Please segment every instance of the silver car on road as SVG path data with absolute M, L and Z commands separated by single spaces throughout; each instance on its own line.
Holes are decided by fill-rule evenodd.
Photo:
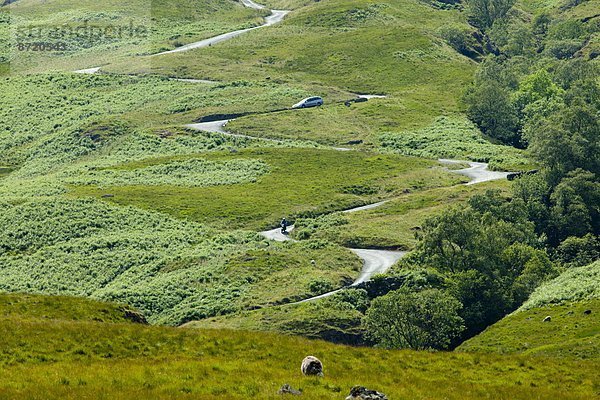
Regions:
M 321 106 L 325 103 L 324 102 L 322 98 L 317 96 L 313 96 L 315 97 L 310 97 L 303 100 L 293 105 L 292 108 L 296 109 L 301 108 L 305 108 Z

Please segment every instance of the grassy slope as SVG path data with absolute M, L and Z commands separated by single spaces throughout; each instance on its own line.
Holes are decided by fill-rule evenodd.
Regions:
M 322 292 L 310 285 L 314 279 L 323 282 L 329 287 L 339 287 L 356 277 L 361 264 L 359 259 L 347 250 L 322 242 L 272 244 L 255 234 L 239 232 L 220 235 L 200 225 L 174 220 L 157 213 L 147 213 L 131 208 L 117 208 L 97 201 L 47 199 L 27 202 L 15 206 L 1 202 L 0 227 L 0 290 L 85 296 L 131 304 L 144 312 L 150 322 L 173 324 L 265 305 L 274 302 L 281 302 L 308 297 Z
M 276 399 L 278 388 L 285 383 L 304 389 L 303 399 L 340 399 L 356 384 L 362 384 L 384 392 L 391 398 L 432 399 L 541 399 L 553 398 L 570 399 L 590 399 L 598 392 L 595 382 L 598 363 L 512 356 L 430 353 L 353 348 L 317 341 L 266 334 L 205 330 L 187 330 L 159 327 L 145 327 L 133 324 L 74 321 L 67 310 L 62 319 L 36 320 L 34 315 L 16 316 L 10 311 L 0 325 L 0 364 L 3 378 L 0 383 L 0 396 L 10 398 L 101 398 L 124 399 L 135 397 L 169 398 L 180 397 L 243 399 L 251 398 Z M 325 378 L 319 379 L 302 377 L 299 368 L 302 358 L 309 354 L 319 357 L 325 363 Z
M 263 160 L 271 167 L 271 173 L 262 177 L 255 183 L 203 188 L 143 187 L 113 187 L 106 189 L 82 187 L 73 190 L 75 194 L 100 196 L 108 191 L 116 196 L 109 200 L 118 204 L 131 204 L 144 208 L 151 208 L 177 216 L 208 223 L 224 228 L 265 228 L 276 223 L 284 216 L 332 211 L 376 201 L 383 197 L 389 197 L 402 193 L 405 189 L 418 190 L 460 182 L 461 178 L 434 167 L 437 163 L 414 158 L 358 152 L 342 152 L 330 150 L 304 149 L 261 149 L 229 153 L 217 153 L 206 157 L 210 158 L 254 158 Z M 353 186 L 369 187 L 373 194 L 364 196 L 352 194 Z
M 302 137 L 337 142 L 336 134 L 348 139 L 365 139 L 371 133 L 383 128 L 417 128 L 430 124 L 436 116 L 457 111 L 457 98 L 474 69 L 473 63 L 455 53 L 436 37 L 438 28 L 450 24 L 465 24 L 458 12 L 441 12 L 415 1 L 408 2 L 390 1 L 377 5 L 370 1 L 357 6 L 354 1 L 337 0 L 311 4 L 289 15 L 283 24 L 251 33 L 211 48 L 157 58 L 150 66 L 130 62 L 108 67 L 111 71 L 132 72 L 152 72 L 161 74 L 206 77 L 219 80 L 250 79 L 263 80 L 267 77 L 278 82 L 292 82 L 296 85 L 318 84 L 320 93 L 332 87 L 363 93 L 386 93 L 392 97 L 384 102 L 373 101 L 351 109 L 334 107 L 326 108 L 322 112 L 286 113 L 239 120 L 232 124 L 232 129 L 258 135 L 269 132 L 288 137 Z
M 464 201 L 475 194 L 480 194 L 490 189 L 508 190 L 508 182 L 498 181 L 477 185 L 460 185 L 451 187 L 437 188 L 404 194 L 375 209 L 348 214 L 338 216 L 333 223 L 327 223 L 332 217 L 324 217 L 301 220 L 297 225 L 296 235 L 308 232 L 311 238 L 324 238 L 348 247 L 373 248 L 382 247 L 406 250 L 411 250 L 416 242 L 414 233 L 427 218 L 438 213 L 443 209 Z
M 600 293 L 599 289 L 600 261 L 587 266 L 569 269 L 560 276 L 536 289 L 527 302 L 516 312 L 508 316 L 478 336 L 461 345 L 460 349 L 467 351 L 492 351 L 504 353 L 513 353 L 517 352 L 586 359 L 600 359 Z M 550 322 L 543 321 L 546 316 L 552 317 Z M 584 314 L 585 310 L 590 310 L 591 314 Z
M 119 323 L 132 322 L 132 318 L 137 312 L 126 306 L 114 303 L 100 302 L 81 298 L 62 296 L 48 296 L 24 294 L 0 294 L 0 318 L 12 320 L 21 319 L 34 319 L 40 322 L 52 320 L 68 320 L 82 322 L 88 322 Z
M 553 280 L 544 284 L 535 290 L 534 292 L 520 309 L 521 311 L 550 304 L 559 304 L 565 302 L 573 302 L 600 298 L 600 287 L 598 283 L 600 279 L 600 260 L 587 266 L 569 269 Z
M 466 134 L 453 134 L 455 127 L 439 127 L 438 119 L 442 116 L 456 117 L 460 110 L 458 100 L 476 65 L 450 48 L 439 37 L 439 30 L 446 26 L 466 26 L 464 14 L 455 11 L 439 11 L 418 1 L 403 2 L 395 0 L 380 2 L 369 1 L 359 4 L 349 0 L 308 3 L 289 15 L 282 24 L 245 35 L 213 47 L 155 58 L 150 65 L 140 60 L 131 60 L 106 67 L 108 71 L 134 73 L 154 73 L 171 76 L 191 76 L 221 80 L 243 79 L 287 83 L 324 97 L 326 105 L 318 110 L 288 111 L 243 117 L 231 122 L 227 128 L 233 132 L 255 136 L 308 140 L 338 145 L 353 141 L 363 141 L 367 147 L 380 147 L 380 133 L 391 132 L 398 136 L 427 136 L 433 130 L 436 139 L 446 143 L 424 157 L 457 157 L 492 160 L 497 168 L 522 168 L 526 163 L 520 153 L 504 146 L 492 146 L 484 140 L 476 129 Z M 345 107 L 338 101 L 352 97 L 351 93 L 340 96 L 341 92 L 385 94 L 389 97 Z M 419 150 L 404 147 L 393 149 L 404 153 Z
M 313 339 L 324 339 L 335 343 L 354 344 L 364 344 L 364 330 L 361 325 L 361 321 L 364 315 L 356 309 L 349 303 L 341 301 L 336 295 L 315 301 L 296 304 L 277 306 L 242 312 L 190 322 L 184 325 L 185 328 L 202 329 L 221 329 L 262 332 L 272 332 L 287 335 L 298 335 Z
M 11 26 L 0 26 L 0 37 L 12 29 L 16 30 L 33 26 L 43 28 L 41 38 L 37 33 L 32 36 L 21 35 L 14 43 L 15 47 L 19 43 L 66 43 L 67 52 L 43 51 L 16 51 L 11 55 L 10 48 L 4 49 L 9 54 L 12 73 L 46 72 L 52 70 L 71 70 L 100 66 L 122 59 L 169 49 L 188 42 L 199 40 L 237 29 L 258 25 L 261 21 L 263 12 L 249 9 L 234 1 L 226 0 L 180 0 L 176 3 L 164 0 L 143 0 L 125 3 L 112 0 L 99 2 L 90 0 L 53 0 L 41 2 L 29 0 L 21 0 L 8 7 L 3 7 L 0 11 L 8 13 L 12 16 Z M 113 33 L 119 28 L 125 28 L 124 34 L 120 36 L 116 34 L 89 36 L 77 39 L 66 33 L 57 38 L 51 33 L 54 28 L 68 26 L 80 28 L 85 20 L 89 20 L 89 26 L 113 27 Z M 147 33 L 130 35 L 130 24 L 136 28 L 143 27 Z M 150 63 L 149 59 L 145 58 L 141 62 Z
M 461 351 L 476 352 L 520 353 L 562 358 L 600 360 L 600 300 L 588 300 L 581 302 L 543 306 L 512 314 L 495 324 L 479 335 L 462 344 L 457 350 Z M 550 322 L 543 322 L 548 315 L 552 318 Z M 590 310 L 591 314 L 584 314 L 585 310 Z

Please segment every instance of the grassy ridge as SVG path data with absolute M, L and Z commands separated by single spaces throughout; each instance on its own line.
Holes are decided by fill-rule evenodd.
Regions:
M 484 138 L 474 124 L 465 117 L 439 117 L 432 126 L 417 131 L 396 133 L 385 133 L 378 138 L 383 149 L 388 150 L 402 154 L 430 158 L 466 159 L 476 161 L 489 162 L 491 169 L 519 171 L 527 168 L 529 164 L 522 151 L 510 146 L 493 144 Z
M 359 311 L 354 303 L 345 298 L 344 292 L 329 297 L 309 302 L 271 307 L 247 311 L 190 322 L 184 325 L 185 328 L 200 329 L 221 329 L 241 331 L 269 332 L 287 335 L 297 335 L 313 339 L 324 339 L 336 343 L 359 345 L 364 345 L 364 330 L 360 322 L 365 315 Z
M 113 303 L 100 302 L 87 299 L 63 296 L 48 296 L 24 294 L 0 294 L 0 319 L 33 319 L 42 321 L 47 320 L 54 320 L 91 321 L 109 323 L 122 323 L 131 322 L 140 315 L 134 310 L 126 306 Z
M 559 304 L 565 302 L 575 302 L 585 300 L 600 299 L 600 288 L 598 284 L 600 277 L 600 260 L 587 266 L 574 268 L 569 269 L 553 280 L 544 284 L 535 290 L 528 300 L 519 310 L 521 311 L 551 304 Z
M 597 316 L 600 312 L 600 293 L 598 289 L 598 278 L 600 271 L 600 261 L 587 266 L 568 269 L 558 277 L 540 286 L 534 292 L 520 309 L 489 328 L 483 333 L 461 345 L 459 350 L 510 353 L 520 353 L 542 355 L 556 357 L 600 360 L 600 320 Z M 551 321 L 543 321 L 549 316 Z
M 312 218 L 303 218 L 297 221 L 294 236 L 328 240 L 347 247 L 362 248 L 392 248 L 404 250 L 412 250 L 416 242 L 415 234 L 425 219 L 438 213 L 453 204 L 460 203 L 475 194 L 482 193 L 491 188 L 507 190 L 508 183 L 499 181 L 476 185 L 458 185 L 450 187 L 437 188 L 405 193 L 381 206 L 374 209 L 348 214 L 334 214 Z
M 318 341 L 267 334 L 204 330 L 187 330 L 159 327 L 144 327 L 132 324 L 72 321 L 67 311 L 62 319 L 45 320 L 25 319 L 14 315 L 3 317 L 0 326 L 0 362 L 3 378 L 0 384 L 0 393 L 3 397 L 54 398 L 129 398 L 134 397 L 170 398 L 177 396 L 232 399 L 253 397 L 265 399 L 279 398 L 278 389 L 284 382 L 303 389 L 303 399 L 338 399 L 346 394 L 353 385 L 362 384 L 384 392 L 391 398 L 432 399 L 478 399 L 484 396 L 491 399 L 589 399 L 598 392 L 594 382 L 598 365 L 592 362 L 563 360 L 559 363 L 550 359 L 512 356 L 430 353 L 353 348 Z M 325 363 L 325 378 L 319 379 L 302 377 L 299 368 L 302 358 L 309 354 L 319 357 Z
M 457 350 L 461 351 L 476 352 L 519 353 L 562 358 L 600 361 L 600 320 L 598 316 L 600 312 L 600 300 L 590 300 L 581 302 L 572 302 L 562 305 L 547 305 L 512 314 L 495 324 L 479 335 L 462 344 Z M 544 319 L 549 316 L 551 320 L 545 323 Z

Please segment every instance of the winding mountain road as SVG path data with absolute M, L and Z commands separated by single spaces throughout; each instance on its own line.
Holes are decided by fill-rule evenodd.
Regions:
M 274 25 L 282 21 L 289 11 L 285 10 L 271 10 L 271 15 L 267 16 L 263 24 L 255 27 L 237 30 L 189 44 L 181 46 L 175 49 L 154 54 L 153 56 L 157 56 L 176 53 L 185 52 L 190 50 L 208 47 L 231 39 L 251 31 L 262 28 Z M 250 0 L 241 0 L 242 4 L 247 7 L 260 10 L 266 8 Z
M 374 275 L 386 272 L 407 253 L 406 252 L 370 249 L 349 249 L 363 261 L 362 271 L 350 287 L 358 285 L 371 279 Z M 195 49 L 208 47 L 236 37 L 254 30 L 274 25 L 282 21 L 289 11 L 281 10 L 271 10 L 271 14 L 266 17 L 262 25 L 250 28 L 238 30 L 182 46 L 172 50 L 166 51 L 152 55 L 156 56 L 184 52 Z M 487 164 L 476 162 L 468 162 L 469 168 L 452 171 L 468 177 L 472 180 L 468 184 L 474 184 L 507 177 L 508 173 L 490 171 Z M 207 132 L 258 140 L 280 142 L 274 139 L 253 137 L 248 135 L 234 134 L 227 131 L 225 127 L 231 119 L 185 125 L 187 128 Z M 287 234 L 282 234 L 279 228 L 259 233 L 267 239 L 281 242 L 292 240 Z M 372 209 L 382 206 L 388 200 L 342 211 L 346 213 L 353 213 Z M 251 0 L 240 0 L 243 5 L 249 8 L 261 10 L 266 7 Z M 333 295 L 344 288 L 303 300 L 297 303 L 313 301 Z M 76 73 L 93 74 L 98 73 L 101 67 L 96 67 L 75 71 Z M 385 95 L 356 95 L 360 98 L 367 100 L 375 98 L 385 98 Z M 452 164 L 463 163 L 462 161 L 441 159 L 440 162 L 444 164 Z M 209 83 L 209 81 L 197 80 L 185 80 L 181 81 L 197 83 Z M 339 151 L 347 151 L 352 150 L 347 148 L 332 148 Z M 287 231 L 292 232 L 295 226 L 289 226 Z
M 348 249 L 358 256 L 363 262 L 362 270 L 359 276 L 350 286 L 351 287 L 358 285 L 369 280 L 375 275 L 385 273 L 399 260 L 407 253 L 405 252 L 368 249 L 353 249 Z M 260 234 L 267 239 L 281 242 L 294 240 L 288 236 L 294 229 L 294 225 L 288 227 L 288 234 L 283 234 L 280 228 L 261 232 Z M 353 213 L 376 208 L 388 202 L 386 201 L 353 208 L 342 211 L 344 213 Z M 288 305 L 313 301 L 331 296 L 344 288 L 335 290 L 294 303 L 288 303 Z
M 349 287 L 358 285 L 369 280 L 375 275 L 385 273 L 399 260 L 404 256 L 406 252 L 370 249 L 349 249 L 363 261 L 363 267 L 360 276 Z M 470 167 L 457 170 L 452 170 L 452 172 L 463 175 L 471 179 L 466 185 L 469 185 L 506 178 L 509 172 L 490 171 L 488 163 L 443 159 L 439 159 L 440 164 L 468 164 Z M 221 134 L 234 137 L 240 137 L 257 140 L 277 141 L 273 139 L 254 137 L 249 135 L 235 134 L 228 132 L 225 128 L 231 119 L 185 125 L 187 128 L 207 132 Z M 259 232 L 262 236 L 270 240 L 282 242 L 293 240 L 288 236 L 294 229 L 293 225 L 288 227 L 288 234 L 283 234 L 280 228 Z M 373 209 L 386 204 L 389 200 L 341 211 L 345 213 L 353 213 Z M 340 288 L 336 290 L 293 303 L 287 303 L 289 305 L 313 301 L 328 297 L 344 289 Z M 339 151 L 346 151 L 351 150 L 346 148 L 332 148 Z

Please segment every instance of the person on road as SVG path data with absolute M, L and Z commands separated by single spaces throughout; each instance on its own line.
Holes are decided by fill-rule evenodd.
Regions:
M 280 224 L 281 228 L 281 232 L 284 234 L 288 233 L 287 232 L 288 223 L 285 217 L 283 218 L 282 219 Z

